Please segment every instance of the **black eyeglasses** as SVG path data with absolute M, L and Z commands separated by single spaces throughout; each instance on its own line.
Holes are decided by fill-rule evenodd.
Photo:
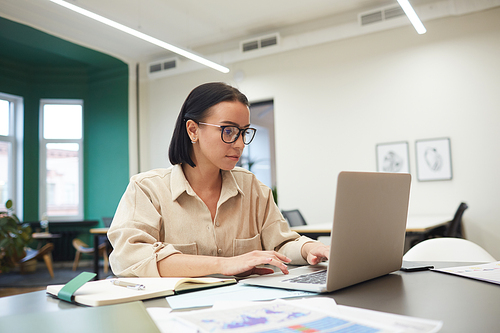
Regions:
M 235 142 L 239 137 L 241 133 L 243 140 L 245 145 L 249 145 L 252 141 L 256 133 L 256 128 L 245 128 L 241 129 L 235 126 L 224 126 L 212 124 L 201 122 L 197 123 L 201 125 L 206 125 L 221 128 L 221 137 L 222 141 L 229 144 Z

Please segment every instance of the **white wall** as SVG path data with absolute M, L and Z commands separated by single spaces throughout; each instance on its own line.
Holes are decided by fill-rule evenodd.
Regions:
M 402 141 L 409 141 L 411 172 L 413 176 L 410 214 L 453 214 L 461 201 L 467 202 L 470 208 L 463 214 L 467 237 L 476 242 L 500 259 L 500 157 L 498 145 L 500 138 L 500 8 L 477 13 L 425 22 L 428 32 L 424 35 L 417 35 L 411 26 L 233 64 L 231 73 L 241 70 L 245 75 L 244 80 L 237 85 L 230 74 L 220 74 L 209 69 L 143 83 L 141 97 L 142 126 L 141 165 L 143 170 L 168 166 L 167 150 L 174 123 L 183 101 L 191 89 L 203 82 L 221 80 L 237 86 L 253 101 L 274 99 L 275 107 L 277 182 L 280 206 L 284 209 L 299 208 L 310 224 L 332 221 L 337 173 L 343 170 L 376 170 L 375 144 Z M 453 177 L 452 181 L 420 182 L 416 180 L 415 140 L 446 137 L 451 139 Z

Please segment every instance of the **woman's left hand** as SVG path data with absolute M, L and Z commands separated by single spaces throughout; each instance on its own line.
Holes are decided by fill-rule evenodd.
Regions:
M 307 242 L 302 247 L 302 256 L 306 259 L 309 264 L 314 265 L 326 260 L 328 260 L 330 249 L 329 247 L 319 242 Z

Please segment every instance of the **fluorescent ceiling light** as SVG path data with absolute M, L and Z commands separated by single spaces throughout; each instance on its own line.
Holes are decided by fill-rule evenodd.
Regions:
M 49 0 L 55 3 L 71 10 L 86 16 L 107 25 L 151 43 L 187 58 L 204 65 L 224 73 L 228 73 L 229 69 L 228 68 L 211 61 L 195 54 L 175 46 L 155 38 L 128 27 L 116 22 L 94 13 L 62 0 Z
M 422 34 L 426 33 L 426 29 L 411 5 L 408 0 L 397 0 L 400 5 L 408 18 L 416 30 L 418 34 Z

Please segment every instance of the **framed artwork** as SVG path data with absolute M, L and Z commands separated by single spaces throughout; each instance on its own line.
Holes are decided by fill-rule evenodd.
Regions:
M 409 163 L 408 142 L 397 142 L 393 143 L 389 143 L 377 144 L 376 147 L 377 171 L 384 172 L 409 173 L 410 171 Z
M 439 139 L 416 140 L 416 146 L 417 177 L 418 181 L 422 181 L 452 180 L 451 147 L 450 138 L 441 138 Z

